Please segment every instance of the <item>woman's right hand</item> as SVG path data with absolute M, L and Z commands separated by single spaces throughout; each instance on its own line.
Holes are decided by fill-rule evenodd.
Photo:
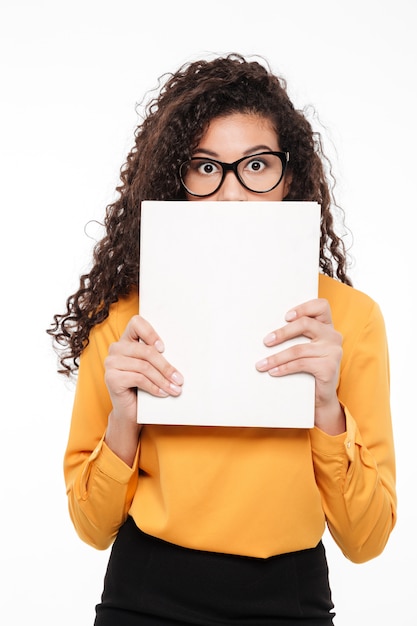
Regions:
M 118 341 L 110 345 L 108 356 L 105 361 L 105 380 L 112 402 L 113 408 L 109 418 L 105 441 L 113 451 L 130 464 L 132 460 L 132 455 L 135 451 L 141 427 L 137 423 L 137 388 L 158 397 L 177 396 L 182 392 L 183 376 L 163 357 L 164 345 L 160 337 L 149 323 L 139 315 L 135 315 L 129 322 L 123 334 Z

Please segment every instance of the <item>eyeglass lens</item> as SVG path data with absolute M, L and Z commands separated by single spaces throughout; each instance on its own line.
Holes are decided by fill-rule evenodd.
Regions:
M 283 167 L 280 157 L 273 154 L 252 155 L 242 160 L 237 164 L 236 173 L 241 183 L 252 191 L 262 193 L 274 188 L 282 177 Z M 183 183 L 188 191 L 192 194 L 199 196 L 209 195 L 215 192 L 221 184 L 224 176 L 224 170 L 222 164 L 210 159 L 196 157 L 183 164 L 180 173 Z

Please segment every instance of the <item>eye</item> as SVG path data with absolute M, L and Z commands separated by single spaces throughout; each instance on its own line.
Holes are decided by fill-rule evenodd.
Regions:
M 265 169 L 266 165 L 265 161 L 257 157 L 258 158 L 253 158 L 246 162 L 245 165 L 245 170 L 247 170 L 250 172 L 256 173 L 261 172 Z
M 218 173 L 220 171 L 218 165 L 211 161 L 205 161 L 201 160 L 196 162 L 195 163 L 195 168 L 197 172 L 201 175 L 210 175 Z

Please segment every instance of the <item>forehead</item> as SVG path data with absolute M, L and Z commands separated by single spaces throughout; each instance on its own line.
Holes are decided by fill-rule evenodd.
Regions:
M 241 146 L 245 149 L 247 145 L 267 144 L 271 150 L 278 150 L 278 135 L 270 119 L 259 114 L 243 113 L 233 113 L 228 115 L 215 118 L 211 120 L 206 130 L 203 134 L 199 142 L 199 147 L 204 147 L 210 144 L 218 144 L 224 147 L 232 144 L 236 147 Z

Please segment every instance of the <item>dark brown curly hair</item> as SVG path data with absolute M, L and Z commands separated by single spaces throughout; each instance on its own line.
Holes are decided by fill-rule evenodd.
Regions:
M 304 112 L 295 109 L 287 93 L 287 85 L 285 80 L 273 74 L 266 62 L 250 61 L 238 54 L 232 54 L 212 60 L 201 60 L 185 64 L 176 73 L 162 76 L 159 94 L 150 100 L 145 109 L 145 115 L 135 131 L 135 142 L 120 173 L 121 184 L 116 188 L 118 199 L 107 207 L 104 222 L 106 234 L 94 247 L 91 270 L 80 277 L 79 289 L 66 300 L 66 313 L 54 315 L 54 323 L 46 332 L 54 338 L 55 348 L 60 356 L 59 372 L 69 375 L 77 370 L 79 356 L 88 343 L 90 330 L 108 316 L 111 304 L 138 287 L 140 210 L 142 200 L 185 200 L 178 173 L 180 164 L 189 158 L 212 119 L 234 113 L 253 113 L 269 118 L 278 134 L 281 150 L 290 152 L 289 170 L 291 175 L 291 185 L 286 200 L 317 201 L 321 206 L 320 271 L 348 284 L 346 251 L 342 239 L 335 233 L 332 207 L 336 207 L 333 196 L 333 179 L 329 162 L 323 153 L 320 134 L 314 131 Z

